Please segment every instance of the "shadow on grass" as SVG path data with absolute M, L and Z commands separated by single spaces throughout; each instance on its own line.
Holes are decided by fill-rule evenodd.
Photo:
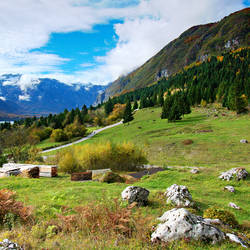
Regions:
M 204 115 L 198 115 L 200 116 L 190 117 L 184 117 L 184 119 L 179 121 L 174 122 L 178 125 L 181 125 L 183 122 L 184 124 L 191 123 L 195 123 L 199 122 L 203 120 L 205 120 L 206 116 Z

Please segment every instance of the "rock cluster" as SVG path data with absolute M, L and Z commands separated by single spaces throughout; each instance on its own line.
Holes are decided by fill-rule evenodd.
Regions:
M 234 168 L 230 170 L 222 173 L 221 174 L 219 177 L 220 179 L 229 181 L 230 180 L 234 178 L 235 177 L 238 181 L 244 179 L 248 176 L 248 172 L 243 168 Z
M 19 244 L 14 243 L 7 239 L 5 239 L 1 242 L 0 243 L 0 250 L 11 250 L 9 249 L 16 250 L 23 250 L 23 248 L 18 245 Z
M 130 204 L 136 202 L 138 206 L 142 206 L 147 205 L 148 201 L 149 192 L 147 189 L 140 187 L 133 186 L 129 186 L 125 189 L 124 189 L 121 195 L 123 200 L 127 200 L 129 203 Z
M 151 241 L 155 242 L 156 241 L 162 241 L 167 242 L 181 239 L 186 238 L 190 239 L 199 240 L 215 243 L 219 242 L 225 239 L 225 234 L 217 228 L 210 224 L 205 221 L 202 217 L 192 214 L 187 210 L 183 208 L 175 208 L 168 211 L 163 214 L 159 219 L 161 223 L 156 227 L 156 229 L 151 236 Z
M 167 196 L 167 203 L 172 203 L 177 206 L 182 207 L 190 207 L 194 205 L 194 203 L 192 199 L 192 197 L 187 187 L 182 185 L 173 184 L 173 185 L 166 189 L 165 195 Z

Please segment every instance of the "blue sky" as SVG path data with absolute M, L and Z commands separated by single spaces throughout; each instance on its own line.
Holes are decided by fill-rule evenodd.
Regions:
M 138 67 L 155 54 L 169 42 L 177 37 L 188 28 L 194 25 L 217 21 L 227 15 L 250 5 L 249 0 L 142 0 L 45 0 L 41 1 L 31 0 L 14 0 L 10 1 L 0 1 L 0 23 L 0 74 L 13 73 L 21 73 L 23 77 L 18 84 L 27 86 L 31 86 L 35 79 L 43 77 L 48 77 L 57 79 L 68 84 L 78 82 L 83 83 L 106 84 L 122 75 L 126 74 Z

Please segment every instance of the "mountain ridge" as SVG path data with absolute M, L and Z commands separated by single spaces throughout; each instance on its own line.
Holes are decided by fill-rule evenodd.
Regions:
M 160 78 L 169 76 L 176 73 L 181 70 L 186 66 L 198 61 L 203 61 L 213 55 L 220 55 L 225 51 L 237 48 L 243 46 L 249 46 L 249 24 L 250 8 L 247 8 L 228 15 L 218 22 L 194 26 L 183 32 L 180 36 L 169 43 L 154 56 L 147 60 L 144 64 L 125 76 L 123 76 L 112 82 L 105 92 L 100 99 L 103 101 L 108 99 L 108 97 L 117 95 L 137 89 L 146 87 L 157 82 Z

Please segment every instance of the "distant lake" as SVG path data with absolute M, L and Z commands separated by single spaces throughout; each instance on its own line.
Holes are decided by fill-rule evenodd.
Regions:
M 0 121 L 0 125 L 2 123 L 8 122 L 12 124 L 15 122 L 13 121 Z

